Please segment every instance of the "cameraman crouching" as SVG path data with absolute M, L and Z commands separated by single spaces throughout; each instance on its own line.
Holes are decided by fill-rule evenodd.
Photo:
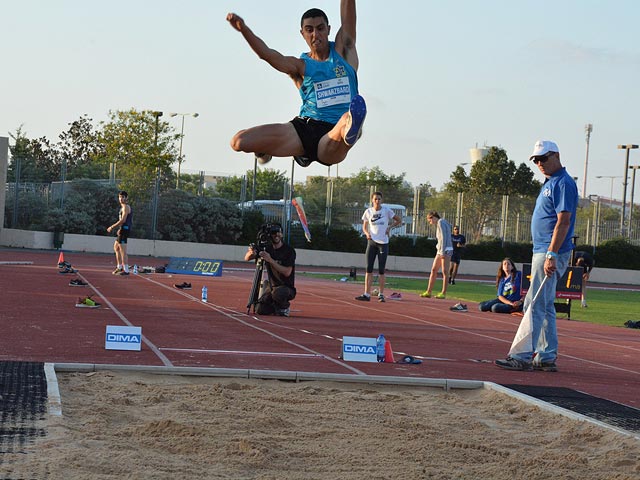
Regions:
M 295 249 L 283 242 L 282 226 L 278 224 L 270 224 L 265 227 L 270 241 L 264 242 L 264 246 L 258 250 L 255 245 L 251 245 L 245 255 L 245 261 L 253 260 L 259 257 L 266 263 L 269 282 L 259 299 L 255 310 L 258 315 L 272 315 L 289 316 L 290 301 L 296 297 L 295 280 L 295 264 L 296 254 Z

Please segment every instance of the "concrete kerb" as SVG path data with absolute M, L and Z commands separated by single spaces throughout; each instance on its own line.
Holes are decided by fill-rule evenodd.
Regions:
M 62 407 L 60 394 L 54 364 L 50 363 L 45 363 L 44 368 L 45 376 L 47 383 L 47 388 L 48 410 L 50 415 L 55 416 L 62 416 Z
M 166 375 L 176 375 L 277 380 L 297 382 L 308 381 L 327 381 L 348 383 L 410 386 L 436 388 L 448 391 L 455 389 L 483 389 L 495 391 L 552 413 L 561 415 L 574 420 L 586 422 L 640 440 L 640 434 L 633 433 L 566 409 L 551 404 L 492 382 L 469 380 L 366 375 L 338 374 L 311 372 L 281 371 L 195 367 L 180 367 L 129 365 L 78 363 L 45 363 L 45 369 L 49 399 L 49 411 L 51 415 L 62 416 L 62 403 L 58 388 L 56 372 L 69 372 L 86 373 L 102 371 L 117 371 Z
M 483 381 L 426 378 L 422 377 L 406 377 L 367 375 L 339 374 L 309 372 L 241 369 L 195 367 L 181 367 L 129 365 L 78 363 L 55 363 L 55 372 L 72 372 L 87 373 L 101 371 L 119 371 L 171 375 L 229 377 L 255 379 L 268 379 L 299 382 L 304 381 L 330 381 L 348 383 L 358 383 L 434 387 L 446 390 L 455 389 L 474 389 L 483 388 Z

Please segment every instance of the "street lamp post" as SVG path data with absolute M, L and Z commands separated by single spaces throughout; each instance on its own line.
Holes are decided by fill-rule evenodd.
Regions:
M 623 179 L 623 189 L 622 206 L 621 223 L 620 221 L 621 236 L 624 236 L 624 230 L 626 214 L 626 199 L 627 183 L 629 164 L 629 153 L 631 149 L 637 149 L 640 147 L 635 144 L 628 144 L 624 145 L 618 145 L 617 148 L 626 150 L 625 163 Z
M 622 178 L 619 176 L 604 176 L 600 175 L 595 177 L 599 179 L 605 178 L 609 178 L 611 180 L 610 199 L 610 208 L 612 208 L 613 204 L 613 191 L 614 179 L 618 178 Z
M 164 113 L 160 111 L 153 111 L 152 114 L 155 118 L 154 149 L 154 153 L 156 157 L 157 165 L 156 170 L 156 174 L 153 203 L 152 206 L 152 219 L 151 232 L 152 240 L 156 240 L 156 238 L 158 207 L 158 203 L 160 184 L 160 162 L 158 148 L 158 141 L 159 119 Z
M 180 182 L 181 164 L 183 160 L 182 153 L 182 147 L 184 134 L 184 130 L 185 116 L 191 116 L 195 118 L 199 117 L 199 113 L 174 113 L 170 113 L 170 117 L 180 116 L 182 117 L 181 124 L 181 128 L 179 150 L 178 165 L 176 185 L 176 189 L 180 189 Z
M 463 213 L 464 195 L 464 191 L 458 191 L 457 196 L 456 215 L 455 220 L 455 224 L 460 226 L 462 222 Z M 469 165 L 469 161 L 457 164 L 456 171 L 458 167 L 463 169 L 466 177 L 466 170 L 464 166 Z
M 629 236 L 629 240 L 631 240 L 632 224 L 633 213 L 634 203 L 634 192 L 635 188 L 636 170 L 640 168 L 640 165 L 637 165 L 628 167 L 633 171 L 632 175 L 631 186 L 631 196 L 630 200 L 629 219 L 629 227 L 628 232 Z
M 582 198 L 587 198 L 587 173 L 588 165 L 589 151 L 590 137 L 593 130 L 593 125 L 589 123 L 585 125 L 586 143 L 586 152 L 584 168 L 584 172 L 582 194 Z

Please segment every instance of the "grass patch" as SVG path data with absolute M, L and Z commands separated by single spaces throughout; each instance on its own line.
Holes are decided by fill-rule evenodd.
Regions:
M 624 323 L 629 320 L 640 321 L 640 292 L 623 290 L 608 290 L 592 288 L 588 288 L 587 295 L 588 308 L 582 308 L 579 301 L 572 301 L 571 308 L 571 320 L 587 322 L 597 324 L 624 327 Z M 447 300 L 478 303 L 495 297 L 496 291 L 494 284 L 474 281 L 462 281 L 458 280 L 456 285 L 449 286 L 447 293 Z M 394 291 L 418 294 L 426 290 L 428 276 L 421 279 L 387 276 L 385 290 L 387 296 Z M 346 277 L 338 274 L 316 274 L 302 273 L 298 275 L 337 281 Z M 356 280 L 349 279 L 348 283 L 357 283 L 363 285 L 364 277 L 359 275 Z M 439 279 L 434 288 L 433 293 L 441 291 L 442 283 Z M 558 313 L 558 318 L 568 318 L 566 313 Z M 374 287 L 378 284 L 375 280 Z

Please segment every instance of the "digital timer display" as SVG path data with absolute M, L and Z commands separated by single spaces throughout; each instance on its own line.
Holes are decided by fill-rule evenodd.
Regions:
M 197 258 L 188 258 L 172 257 L 170 260 L 168 265 L 165 270 L 167 273 L 184 274 L 196 275 L 215 276 L 221 276 L 223 268 L 223 260 L 216 260 Z
M 582 283 L 582 275 L 584 271 L 583 267 L 572 267 L 568 267 L 563 276 L 557 283 L 556 290 L 556 298 L 561 299 L 581 300 Z M 531 264 L 523 264 L 522 275 L 522 284 L 521 289 L 523 296 L 528 290 L 530 285 L 531 271 Z

